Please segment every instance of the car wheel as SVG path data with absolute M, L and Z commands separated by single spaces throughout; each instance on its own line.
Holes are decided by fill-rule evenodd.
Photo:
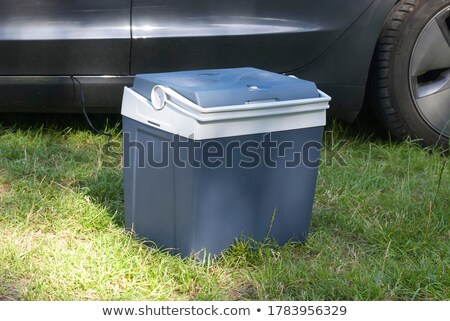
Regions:
M 404 139 L 409 136 L 420 140 L 424 146 L 438 145 L 448 148 L 450 128 L 450 0 L 402 0 L 397 3 L 386 22 L 379 39 L 375 52 L 370 78 L 371 105 L 375 114 L 393 136 L 400 139 Z

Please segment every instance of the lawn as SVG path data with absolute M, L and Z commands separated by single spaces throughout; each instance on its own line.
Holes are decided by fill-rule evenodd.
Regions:
M 357 126 L 331 122 L 327 127 L 327 148 L 322 156 L 310 234 L 306 244 L 292 243 L 279 247 L 269 241 L 262 244 L 239 241 L 216 261 L 198 262 L 191 258 L 183 259 L 156 248 L 147 246 L 124 229 L 124 214 L 121 165 L 111 166 L 112 158 L 104 153 L 105 138 L 91 133 L 80 117 L 57 116 L 61 119 L 27 116 L 18 118 L 19 125 L 11 125 L 14 121 L 4 122 L 0 127 L 0 299 L 8 300 L 450 300 L 449 246 L 450 230 L 450 184 L 448 156 L 429 149 L 422 149 L 414 142 L 398 143 L 379 139 Z M 113 141 L 120 142 L 120 118 L 96 117 L 96 123 L 113 135 Z M 335 152 L 341 159 L 333 158 Z

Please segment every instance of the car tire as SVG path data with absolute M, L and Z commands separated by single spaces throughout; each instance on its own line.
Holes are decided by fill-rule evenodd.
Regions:
M 396 4 L 389 16 L 382 31 L 374 53 L 369 81 L 369 100 L 373 112 L 379 120 L 394 137 L 402 140 L 408 137 L 419 140 L 423 146 L 439 145 L 448 150 L 450 127 L 450 0 L 402 0 Z

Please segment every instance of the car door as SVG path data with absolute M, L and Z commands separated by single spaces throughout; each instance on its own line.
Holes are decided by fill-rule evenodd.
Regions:
M 131 73 L 155 72 L 192 69 L 247 66 L 257 67 L 279 72 L 285 72 L 299 68 L 311 62 L 335 42 L 370 5 L 374 0 L 244 0 L 134 0 L 132 10 L 132 50 Z
M 78 0 L 74 1 L 46 0 L 35 1 L 25 0 L 0 0 L 0 76 L 23 75 L 129 75 L 130 37 L 130 8 L 131 0 Z

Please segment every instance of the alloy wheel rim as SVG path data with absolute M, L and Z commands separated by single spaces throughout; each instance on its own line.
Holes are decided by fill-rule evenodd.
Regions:
M 413 49 L 409 67 L 409 80 L 411 93 L 415 106 L 422 118 L 426 121 L 428 125 L 440 135 L 448 138 L 450 135 L 450 5 L 435 15 L 425 26 L 417 39 Z

